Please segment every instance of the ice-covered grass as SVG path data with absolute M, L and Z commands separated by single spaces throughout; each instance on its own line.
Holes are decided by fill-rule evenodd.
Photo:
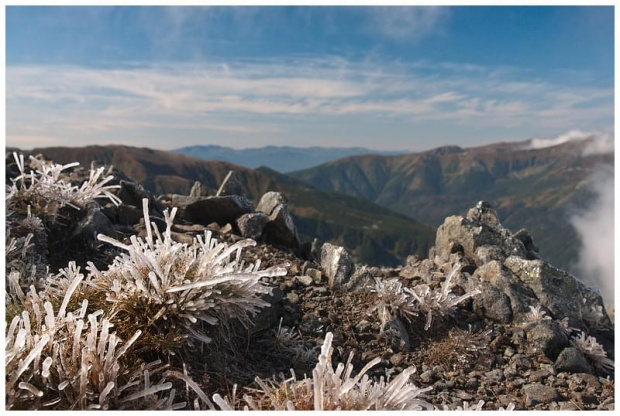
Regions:
M 202 327 L 225 323 L 236 318 L 247 325 L 250 317 L 269 304 L 260 297 L 271 290 L 259 279 L 263 277 L 281 276 L 286 274 L 286 267 L 276 267 L 260 270 L 260 259 L 255 263 L 246 264 L 241 259 L 242 249 L 255 245 L 255 241 L 249 239 L 240 241 L 230 246 L 215 239 L 210 231 L 194 239 L 192 244 L 180 243 L 171 239 L 171 229 L 177 209 L 164 213 L 167 228 L 162 234 L 149 219 L 148 200 L 144 199 L 143 204 L 147 238 L 132 236 L 128 245 L 104 235 L 97 236 L 100 240 L 124 250 L 105 271 L 99 271 L 92 263 L 87 267 L 91 274 L 88 284 L 104 292 L 113 310 L 125 315 L 147 327 L 157 322 L 159 329 L 166 328 L 171 331 L 185 332 L 201 342 L 211 342 Z

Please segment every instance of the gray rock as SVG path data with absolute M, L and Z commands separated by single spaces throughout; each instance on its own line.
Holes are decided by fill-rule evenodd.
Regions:
M 570 327 L 584 327 L 582 319 L 584 312 L 593 308 L 597 305 L 603 305 L 602 297 L 592 289 L 587 287 L 567 272 L 560 270 L 541 260 L 528 260 L 514 256 L 507 258 L 504 264 L 522 284 L 532 291 L 540 304 L 551 312 L 554 318 L 559 319 L 568 318 Z M 604 307 L 601 311 L 605 325 L 612 326 Z
M 363 265 L 358 267 L 354 266 L 354 270 L 344 287 L 347 291 L 354 292 L 362 289 L 366 287 L 374 281 L 373 275 L 372 275 L 367 266 Z
M 534 383 L 523 386 L 523 390 L 525 394 L 525 406 L 529 408 L 530 407 L 540 403 L 547 404 L 557 400 L 561 399 L 557 391 L 554 387 L 544 385 L 540 383 Z
M 495 369 L 485 373 L 485 375 L 488 379 L 499 383 L 503 381 L 505 377 L 502 369 Z
M 534 347 L 542 350 L 548 358 L 555 360 L 563 349 L 569 346 L 569 341 L 566 334 L 556 321 L 552 320 L 541 320 L 529 328 L 526 334 L 528 340 Z
M 441 259 L 446 260 L 450 258 L 452 247 L 454 247 L 454 242 L 460 244 L 463 248 L 464 255 L 472 259 L 479 266 L 483 265 L 486 258 L 479 258 L 476 254 L 477 249 L 484 246 L 498 247 L 499 251 L 492 250 L 485 252 L 492 260 L 498 258 L 503 259 L 513 255 L 525 257 L 525 249 L 522 242 L 512 236 L 509 231 L 503 228 L 497 228 L 475 219 L 470 219 L 458 216 L 452 216 L 445 219 L 444 223 L 437 229 L 435 247 Z
M 427 370 L 420 374 L 420 379 L 423 383 L 430 384 L 434 382 L 435 380 L 436 375 L 434 371 L 432 370 Z
M 141 218 L 143 218 L 143 210 L 132 205 L 122 204 L 117 208 L 118 223 L 121 225 L 127 225 L 132 226 L 139 223 Z
M 320 284 L 322 280 L 322 274 L 320 270 L 315 269 L 311 268 L 307 268 L 305 274 L 311 277 L 313 280 L 315 284 Z
M 95 237 L 99 234 L 103 234 L 110 237 L 116 237 L 116 229 L 112 223 L 104 213 L 101 210 L 96 203 L 89 203 L 84 212 L 83 216 L 73 229 L 70 235 L 70 238 L 77 238 L 94 243 L 98 239 Z
M 350 254 L 344 247 L 336 246 L 326 242 L 322 247 L 321 252 L 321 266 L 328 279 L 329 286 L 332 288 L 341 287 L 347 283 L 353 268 L 353 260 Z
M 302 285 L 307 287 L 313 284 L 313 278 L 309 276 L 296 276 L 295 279 L 295 281 Z
M 372 327 L 372 325 L 369 321 L 365 320 L 361 320 L 358 324 L 355 325 L 355 331 L 358 333 L 363 333 L 371 331 Z
M 269 303 L 270 307 L 263 308 L 251 319 L 252 325 L 251 330 L 252 334 L 267 330 L 277 326 L 279 321 L 279 317 L 275 306 L 284 299 L 284 293 L 279 287 L 273 287 L 270 293 L 261 295 L 261 299 Z
M 154 197 L 152 193 L 145 189 L 141 184 L 129 181 L 121 180 L 118 196 L 124 204 L 132 205 L 141 209 L 143 205 L 143 199 L 148 199 L 149 203 L 149 210 L 161 214 L 163 211 L 163 205 Z
M 266 225 L 270 218 L 265 214 L 261 212 L 255 212 L 251 213 L 245 214 L 238 218 L 236 223 L 242 237 L 258 240 L 263 234 Z
M 272 243 L 295 249 L 299 249 L 300 243 L 296 227 L 286 205 L 284 204 L 280 204 L 274 208 L 269 217 L 264 229 L 264 233 L 266 240 Z
M 470 209 L 467 214 L 467 219 L 483 223 L 492 227 L 501 227 L 501 226 L 497 212 L 491 205 L 488 201 L 479 201 L 476 206 Z
M 196 224 L 206 225 L 215 222 L 222 226 L 229 223 L 234 224 L 239 217 L 252 211 L 252 204 L 248 199 L 235 195 L 230 196 L 188 198 L 178 205 L 179 210 L 178 215 L 180 219 Z
M 282 204 L 287 204 L 286 198 L 279 192 L 266 192 L 261 198 L 256 209 L 256 210 L 264 213 L 270 215 L 276 207 Z
M 509 270 L 496 261 L 491 261 L 478 268 L 470 278 L 466 286 L 467 291 L 471 291 L 478 288 L 482 291 L 481 295 L 474 297 L 473 303 L 474 309 L 482 313 L 487 317 L 502 323 L 510 323 L 517 319 L 521 319 L 529 312 L 528 303 L 537 303 L 534 293 L 528 289 L 517 279 L 512 274 Z
M 526 250 L 526 259 L 531 260 L 540 259 L 539 252 L 539 248 L 534 244 L 533 239 L 530 233 L 525 229 L 521 229 L 512 235 L 513 237 L 519 240 L 523 243 Z
M 584 373 L 590 373 L 592 370 L 587 360 L 581 351 L 574 347 L 567 347 L 558 356 L 554 364 L 555 372 Z

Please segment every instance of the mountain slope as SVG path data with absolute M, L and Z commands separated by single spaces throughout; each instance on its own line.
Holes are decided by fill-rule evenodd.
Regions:
M 503 143 L 468 149 L 452 146 L 421 153 L 384 157 L 367 155 L 345 158 L 310 169 L 289 173 L 319 189 L 340 192 L 370 200 L 388 208 L 424 222 L 437 225 L 448 215 L 462 214 L 477 201 L 483 199 L 491 201 L 497 208 L 505 226 L 514 231 L 524 227 L 531 231 L 543 257 L 558 266 L 570 270 L 578 254 L 580 243 L 579 236 L 569 221 L 571 213 L 583 208 L 592 196 L 588 186 L 592 172 L 602 165 L 613 166 L 613 154 L 595 155 L 583 155 L 587 140 L 540 149 L 526 149 L 527 142 L 515 143 Z
M 121 146 L 90 146 L 79 148 L 45 148 L 31 150 L 31 154 L 41 153 L 47 158 L 59 163 L 79 162 L 82 166 L 89 166 L 92 160 L 100 164 L 112 165 L 123 174 L 137 181 L 156 194 L 169 193 L 188 194 L 195 181 L 199 181 L 213 194 L 230 170 L 234 170 L 239 181 L 248 191 L 255 204 L 266 191 L 281 191 L 287 198 L 302 240 L 310 240 L 315 237 L 348 247 L 360 261 L 373 265 L 400 265 L 409 254 L 425 255 L 433 243 L 435 228 L 424 224 L 363 199 L 331 192 L 317 190 L 303 182 L 267 168 L 254 170 L 218 161 L 206 161 L 156 150 Z
M 313 147 L 303 148 L 284 146 L 269 146 L 258 148 L 236 149 L 212 145 L 196 145 L 173 150 L 172 153 L 181 154 L 202 159 L 223 161 L 250 168 L 265 166 L 277 171 L 286 173 L 291 171 L 313 167 L 332 160 L 353 155 L 364 154 L 376 154 L 381 155 L 398 154 L 403 152 L 390 152 L 376 151 L 358 147 L 352 148 L 337 148 Z

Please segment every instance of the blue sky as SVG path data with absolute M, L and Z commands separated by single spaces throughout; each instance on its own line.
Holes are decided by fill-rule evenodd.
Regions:
M 272 145 L 311 146 L 362 146 L 377 149 L 421 150 L 447 144 L 470 146 L 499 141 L 554 137 L 571 130 L 594 131 L 613 130 L 613 29 L 613 7 L 554 7 L 7 7 L 7 145 L 25 148 L 54 145 L 74 146 L 115 143 L 169 149 L 194 144 L 217 144 L 239 148 Z

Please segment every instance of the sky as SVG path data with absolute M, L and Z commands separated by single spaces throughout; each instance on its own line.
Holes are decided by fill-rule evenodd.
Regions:
M 122 144 L 168 150 L 195 144 L 214 144 L 236 148 L 259 147 L 267 145 L 361 147 L 382 150 L 423 150 L 445 145 L 474 146 L 492 142 L 556 137 L 568 131 L 613 131 L 614 106 L 614 16 L 613 7 L 465 7 L 57 7 L 8 6 L 6 10 L 6 77 L 7 145 L 24 149 L 56 145 Z

